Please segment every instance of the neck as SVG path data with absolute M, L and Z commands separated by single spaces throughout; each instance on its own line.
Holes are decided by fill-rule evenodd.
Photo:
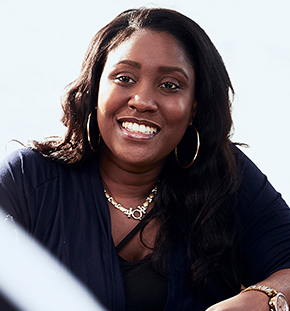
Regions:
M 163 167 L 165 162 L 149 166 L 143 167 L 139 166 L 135 166 L 128 164 L 114 161 L 104 153 L 101 153 L 99 157 L 100 162 L 100 173 L 103 181 L 104 187 L 109 193 L 117 198 L 122 199 L 128 199 L 143 200 L 147 196 L 157 183 L 159 175 Z

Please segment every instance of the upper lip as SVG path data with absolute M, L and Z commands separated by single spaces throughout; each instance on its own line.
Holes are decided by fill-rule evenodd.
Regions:
M 123 122 L 129 122 L 136 123 L 140 125 L 144 125 L 150 127 L 157 128 L 157 130 L 160 130 L 160 126 L 156 123 L 145 119 L 141 119 L 130 116 L 129 116 L 118 117 L 117 121 L 122 123 Z

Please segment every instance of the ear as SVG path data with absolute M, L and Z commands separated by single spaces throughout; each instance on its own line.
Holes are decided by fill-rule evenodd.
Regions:
M 190 116 L 189 124 L 192 124 L 196 114 L 197 108 L 197 102 L 195 99 L 192 106 L 192 108 Z

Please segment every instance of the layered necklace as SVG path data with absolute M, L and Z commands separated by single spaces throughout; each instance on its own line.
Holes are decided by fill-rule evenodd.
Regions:
M 118 203 L 113 197 L 108 194 L 106 190 L 104 190 L 105 195 L 109 203 L 110 203 L 117 209 L 124 213 L 128 218 L 132 218 L 137 220 L 141 220 L 142 218 L 146 213 L 146 211 L 149 205 L 153 200 L 155 196 L 157 193 L 157 186 L 155 186 L 151 191 L 150 193 L 144 202 L 141 206 L 139 204 L 134 210 L 131 206 L 129 209 L 125 208 L 122 204 Z

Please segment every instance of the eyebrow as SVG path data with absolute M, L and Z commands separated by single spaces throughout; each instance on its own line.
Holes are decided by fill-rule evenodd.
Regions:
M 175 71 L 179 72 L 183 74 L 187 80 L 189 79 L 187 74 L 186 73 L 183 69 L 179 67 L 169 66 L 160 66 L 158 69 L 159 72 L 163 72 L 166 73 Z M 141 63 L 135 61 L 129 60 L 121 60 L 113 67 L 115 67 L 120 64 L 125 64 L 134 67 L 138 69 L 141 69 L 142 66 Z
M 159 71 L 162 72 L 171 72 L 175 71 L 179 72 L 183 74 L 187 80 L 189 79 L 187 74 L 186 73 L 183 69 L 179 67 L 169 66 L 161 66 L 160 68 L 159 66 Z
M 116 67 L 116 66 L 121 64 L 125 64 L 129 65 L 138 69 L 141 69 L 141 64 L 138 62 L 130 60 L 123 60 L 119 61 L 117 64 L 116 63 L 114 67 Z

